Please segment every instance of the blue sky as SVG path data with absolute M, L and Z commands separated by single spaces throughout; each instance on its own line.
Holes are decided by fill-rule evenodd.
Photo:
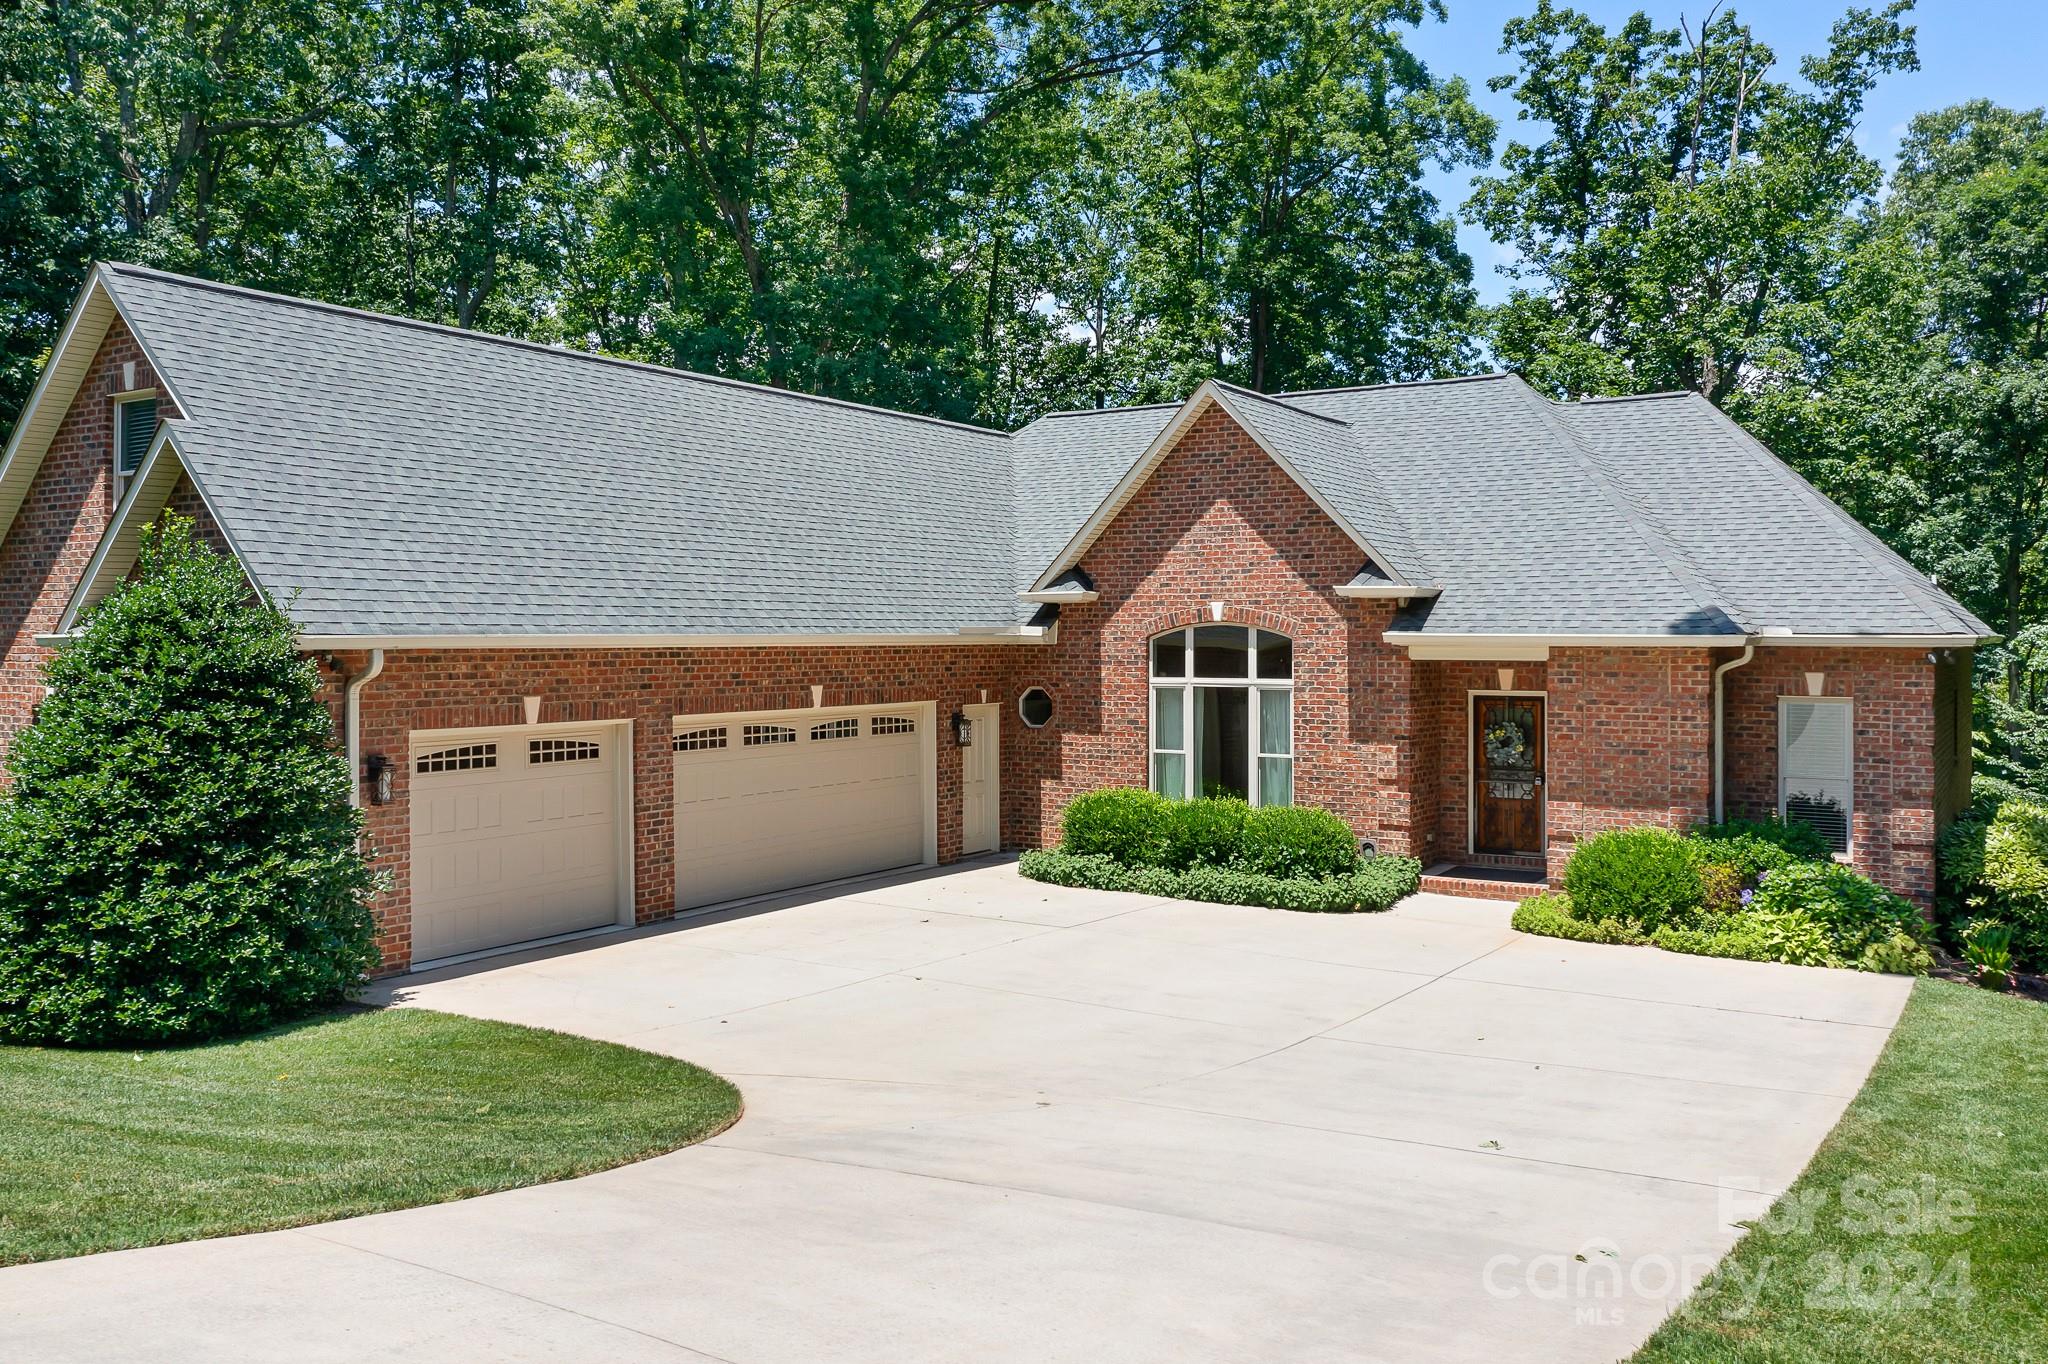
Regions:
M 1917 31 L 1921 70 L 1887 77 L 1871 95 L 1859 135 L 1866 150 L 1888 164 L 1912 115 L 1979 96 L 2027 109 L 2048 101 L 2048 5 L 2035 0 L 1921 0 L 1911 20 Z M 1526 0 L 1448 0 L 1449 23 L 1425 25 L 1410 44 L 1438 75 L 1463 75 L 1473 87 L 1475 99 L 1500 123 L 1496 150 L 1513 137 L 1531 140 L 1537 130 L 1514 121 L 1515 106 L 1507 93 L 1495 94 L 1484 89 L 1485 78 L 1511 70 L 1509 59 L 1498 53 L 1503 24 L 1532 7 Z M 1849 5 L 1815 0 L 1758 0 L 1735 8 L 1780 59 L 1774 74 L 1795 76 L 1799 57 L 1823 49 L 1831 25 Z M 1708 5 L 1701 0 L 1625 4 L 1577 0 L 1572 6 L 1610 28 L 1638 9 L 1645 9 L 1659 26 L 1675 26 L 1681 12 L 1695 24 Z M 1504 298 L 1508 282 L 1494 268 L 1508 257 L 1481 232 L 1461 225 L 1461 241 L 1475 264 L 1475 282 L 1485 302 Z M 1431 187 L 1448 210 L 1455 210 L 1466 197 L 1470 171 L 1431 174 Z M 1877 8 L 1884 0 L 1858 0 L 1863 7 Z

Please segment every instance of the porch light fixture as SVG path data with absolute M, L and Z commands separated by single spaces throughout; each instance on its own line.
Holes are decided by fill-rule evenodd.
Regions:
M 392 781 L 393 765 L 388 757 L 378 752 L 365 756 L 363 780 L 371 787 L 371 804 L 381 806 L 388 804 L 392 797 Z
M 957 747 L 973 746 L 973 722 L 960 710 L 956 709 L 949 720 Z

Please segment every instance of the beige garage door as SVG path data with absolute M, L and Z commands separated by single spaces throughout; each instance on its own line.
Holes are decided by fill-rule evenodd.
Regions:
M 675 723 L 674 751 L 679 909 L 926 861 L 927 789 L 933 768 L 930 706 L 680 718 Z
M 620 797 L 623 732 L 616 726 L 575 732 L 513 730 L 414 740 L 411 785 L 413 957 L 416 963 L 619 922 L 623 883 Z

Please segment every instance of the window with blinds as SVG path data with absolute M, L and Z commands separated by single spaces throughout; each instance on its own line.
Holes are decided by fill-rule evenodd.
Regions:
M 156 427 L 157 402 L 154 397 L 131 399 L 116 406 L 115 450 L 117 485 L 123 483 L 138 471 L 151 443 Z
M 1780 700 L 1779 813 L 1785 820 L 1804 822 L 1818 830 L 1837 854 L 1849 852 L 1853 798 L 1852 706 L 1847 700 L 1786 698 Z

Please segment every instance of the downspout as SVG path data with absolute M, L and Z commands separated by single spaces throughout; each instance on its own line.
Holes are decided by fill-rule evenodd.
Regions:
M 385 649 L 373 647 L 365 670 L 348 681 L 345 690 L 344 721 L 344 741 L 346 756 L 351 775 L 350 805 L 359 809 L 362 805 L 362 789 L 364 780 L 362 771 L 360 693 L 364 686 L 382 673 L 385 660 Z
M 1717 825 L 1725 819 L 1725 740 L 1724 736 L 1725 674 L 1750 662 L 1755 654 L 1755 643 L 1747 640 L 1740 655 L 1717 666 L 1713 674 L 1712 760 L 1713 768 L 1712 817 Z

